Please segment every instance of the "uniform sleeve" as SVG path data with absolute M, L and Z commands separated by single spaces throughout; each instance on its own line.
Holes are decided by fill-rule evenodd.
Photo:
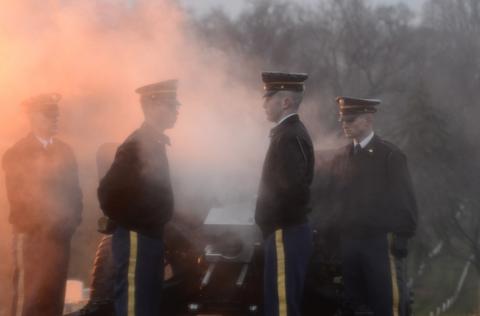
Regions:
M 278 193 L 277 198 L 278 207 L 288 209 L 290 205 L 297 205 L 302 204 L 308 201 L 310 193 L 310 186 L 313 174 L 313 151 L 307 143 L 298 137 L 291 136 L 283 139 L 279 142 L 279 167 L 277 171 L 276 192 Z
M 110 169 L 100 183 L 98 194 L 100 205 L 105 214 L 125 229 L 131 230 L 157 236 L 161 234 L 163 225 L 170 219 L 173 207 L 173 199 L 167 179 L 160 180 L 156 177 L 163 172 L 159 169 L 150 170 L 145 160 L 140 157 L 137 143 L 132 142 L 122 145 L 117 152 L 115 159 Z
M 407 164 L 407 159 L 405 155 L 398 151 L 392 151 L 388 157 L 388 172 L 390 187 L 390 197 L 393 213 L 392 215 L 395 220 L 394 232 L 395 232 L 406 237 L 412 237 L 415 233 L 417 222 L 418 213 L 417 209 L 417 205 L 410 173 Z
M 132 201 L 138 200 L 140 183 L 139 166 L 139 159 L 136 148 L 135 143 L 129 143 L 122 146 L 118 149 L 111 167 L 101 181 L 97 192 L 100 206 L 104 213 L 117 223 L 126 228 L 130 228 L 135 218 L 132 212 Z
M 9 222 L 20 232 L 26 232 L 30 230 L 35 226 L 34 219 L 28 217 L 28 206 L 27 202 L 28 198 L 28 193 L 26 189 L 26 182 L 25 175 L 19 162 L 18 157 L 14 157 L 14 155 L 11 151 L 7 151 L 3 157 L 2 162 L 2 166 L 5 173 L 5 181 L 7 197 L 9 201 L 10 207 Z M 25 219 L 29 218 L 29 220 Z

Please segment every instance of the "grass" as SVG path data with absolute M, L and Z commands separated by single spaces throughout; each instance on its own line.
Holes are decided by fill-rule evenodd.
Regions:
M 460 259 L 444 255 L 435 259 L 422 277 L 416 280 L 414 309 L 415 315 L 428 315 L 444 302 L 448 298 L 453 296 L 463 269 L 465 265 L 465 261 L 461 261 Z M 475 308 L 478 307 L 479 287 L 480 280 L 477 272 L 473 266 L 471 266 L 463 287 L 456 301 L 447 312 L 440 314 L 447 316 L 469 316 L 474 315 Z

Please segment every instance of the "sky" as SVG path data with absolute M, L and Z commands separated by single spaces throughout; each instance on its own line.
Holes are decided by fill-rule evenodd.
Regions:
M 197 12 L 202 13 L 214 7 L 222 7 L 226 9 L 226 11 L 234 15 L 239 12 L 248 4 L 249 0 L 180 0 L 187 8 L 190 8 Z M 425 0 L 367 0 L 374 4 L 393 4 L 401 2 L 405 3 L 412 8 L 417 10 L 421 9 L 421 7 Z M 318 0 L 291 0 L 292 2 L 303 3 L 307 5 L 313 3 Z

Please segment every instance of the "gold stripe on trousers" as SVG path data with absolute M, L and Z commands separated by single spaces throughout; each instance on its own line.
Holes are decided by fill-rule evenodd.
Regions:
M 138 245 L 138 236 L 136 232 L 130 232 L 130 251 L 128 271 L 128 299 L 127 306 L 128 316 L 135 316 L 135 290 L 136 292 L 135 283 L 136 265 L 137 261 Z
M 277 259 L 277 289 L 279 306 L 278 307 L 279 312 L 279 316 L 287 316 L 287 303 L 286 286 L 285 263 L 285 255 L 283 237 L 283 231 L 280 229 L 275 231 L 275 239 Z
M 400 300 L 399 288 L 398 283 L 396 265 L 396 260 L 391 250 L 393 242 L 393 234 L 389 233 L 388 236 L 388 251 L 390 267 L 392 286 L 392 315 L 395 316 L 399 316 Z

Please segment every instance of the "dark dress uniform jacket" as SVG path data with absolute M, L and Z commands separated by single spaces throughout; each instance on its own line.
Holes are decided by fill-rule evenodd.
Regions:
M 3 155 L 3 166 L 5 173 L 7 194 L 10 204 L 10 213 L 9 220 L 19 233 L 28 233 L 40 230 L 67 235 L 72 234 L 81 221 L 82 201 L 82 193 L 79 185 L 77 165 L 73 152 L 69 146 L 56 138 L 45 150 L 35 135 L 31 134 L 18 142 Z
M 337 215 L 336 222 L 340 225 L 342 235 L 348 237 L 367 236 L 378 235 L 391 232 L 407 237 L 413 236 L 417 222 L 417 207 L 407 163 L 406 156 L 394 145 L 375 135 L 365 148 L 361 149 L 357 154 L 353 155 L 353 144 L 344 147 L 333 161 L 333 175 L 328 196 L 331 200 L 329 204 L 333 213 Z
M 105 214 L 122 227 L 154 238 L 162 238 L 164 224 L 170 220 L 173 212 L 174 201 L 170 179 L 169 168 L 165 147 L 169 142 L 166 136 L 155 132 L 149 125 L 143 124 L 140 128 L 132 133 L 118 149 L 112 166 L 100 183 L 98 194 L 100 205 Z
M 265 158 L 256 207 L 255 219 L 265 236 L 280 228 L 284 228 L 306 222 L 309 211 L 310 187 L 313 178 L 314 158 L 312 142 L 307 130 L 297 115 L 293 115 L 271 130 L 271 142 Z

